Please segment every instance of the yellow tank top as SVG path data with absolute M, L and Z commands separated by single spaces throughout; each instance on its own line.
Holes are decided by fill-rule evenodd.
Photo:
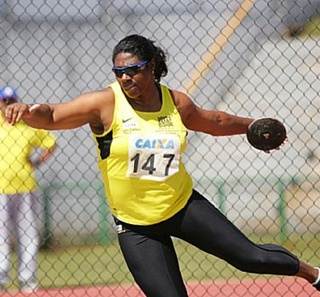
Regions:
M 113 119 L 110 129 L 101 135 L 94 135 L 97 143 L 99 160 L 98 164 L 102 174 L 109 206 L 113 215 L 123 222 L 138 225 L 149 225 L 161 222 L 171 217 L 185 206 L 192 192 L 192 180 L 181 161 L 181 154 L 185 151 L 187 131 L 182 121 L 171 96 L 169 89 L 161 84 L 162 104 L 161 110 L 157 112 L 140 112 L 133 109 L 126 99 L 119 84 L 116 82 L 110 85 L 115 95 L 115 103 Z

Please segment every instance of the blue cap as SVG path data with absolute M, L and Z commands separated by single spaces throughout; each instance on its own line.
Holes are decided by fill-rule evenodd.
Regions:
M 15 90 L 11 87 L 9 86 L 7 86 L 1 89 L 0 90 L 0 100 L 10 99 L 18 101 L 16 100 L 18 100 L 18 96 L 17 95 L 16 90 Z

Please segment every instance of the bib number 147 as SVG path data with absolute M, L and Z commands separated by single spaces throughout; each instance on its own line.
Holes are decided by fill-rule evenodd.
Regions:
M 156 140 L 148 138 L 133 138 L 131 144 L 129 151 L 128 162 L 128 176 L 133 177 L 150 180 L 164 180 L 178 171 L 179 167 L 179 158 L 180 156 L 179 151 L 180 147 L 178 139 L 171 136 L 168 141 L 168 137 L 159 139 L 159 135 Z
M 140 159 L 140 153 L 138 153 L 132 157 L 130 161 L 133 161 L 133 173 L 138 173 L 139 169 L 139 165 L 141 168 L 141 170 L 145 170 L 148 174 L 152 175 L 158 170 L 155 166 L 155 154 L 150 154 L 143 164 L 141 164 Z M 168 161 L 167 162 L 164 167 L 164 173 L 163 171 L 164 176 L 168 176 L 170 167 L 175 155 L 173 154 L 163 154 L 162 156 L 164 160 Z

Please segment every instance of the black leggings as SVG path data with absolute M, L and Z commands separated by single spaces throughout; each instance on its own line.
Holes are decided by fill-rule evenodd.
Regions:
M 208 253 L 223 259 L 241 271 L 263 274 L 294 275 L 299 271 L 299 260 L 287 250 L 277 245 L 271 244 L 258 245 L 251 241 L 238 229 L 218 210 L 198 192 L 194 191 L 189 201 L 183 209 L 171 218 L 163 222 L 147 226 L 139 226 L 123 223 L 115 219 L 117 227 L 120 246 L 126 262 L 136 282 L 148 297 L 184 297 L 188 296 L 180 271 L 177 258 L 172 241 L 171 236 L 182 239 Z

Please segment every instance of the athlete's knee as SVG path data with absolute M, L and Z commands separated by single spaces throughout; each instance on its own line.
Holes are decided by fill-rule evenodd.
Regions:
M 244 272 L 257 273 L 285 274 L 291 275 L 296 268 L 297 260 L 295 256 L 285 249 L 280 246 L 272 244 L 265 244 L 263 245 L 255 245 L 249 250 L 245 253 L 242 253 L 233 259 L 234 260 L 233 265 L 238 269 Z
M 244 272 L 257 273 L 261 272 L 265 266 L 267 262 L 267 258 L 260 253 L 247 253 L 249 254 L 238 256 L 238 257 L 234 259 L 232 265 L 238 269 Z
M 266 249 L 259 245 L 253 245 L 249 248 L 247 247 L 246 251 L 242 251 L 235 254 L 232 260 L 232 265 L 236 267 L 238 269 L 244 272 L 248 272 L 257 273 L 261 271 L 263 266 L 264 268 L 268 261 L 268 253 Z

